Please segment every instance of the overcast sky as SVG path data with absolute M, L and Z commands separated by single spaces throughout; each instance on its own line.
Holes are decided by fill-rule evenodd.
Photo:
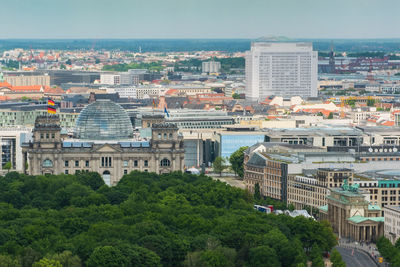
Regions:
M 263 36 L 284 36 L 292 38 L 400 38 L 400 0 L 139 0 L 0 0 L 0 38 L 162 38 L 257 38 Z

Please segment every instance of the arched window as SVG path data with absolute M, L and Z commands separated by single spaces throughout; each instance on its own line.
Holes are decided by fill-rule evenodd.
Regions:
M 169 135 L 169 139 L 172 139 L 173 136 L 171 132 Z
M 169 160 L 165 158 L 161 160 L 160 164 L 162 167 L 166 167 L 170 166 L 170 160 Z
M 42 164 L 43 167 L 53 167 L 53 162 L 49 159 L 45 159 Z
M 168 134 L 164 133 L 164 139 L 167 139 L 167 135 Z

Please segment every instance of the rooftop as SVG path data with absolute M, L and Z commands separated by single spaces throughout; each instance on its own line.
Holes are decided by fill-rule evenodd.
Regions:
M 358 215 L 351 217 L 346 220 L 348 220 L 355 223 L 359 223 L 370 220 L 370 221 L 379 222 L 384 222 L 384 217 L 366 217 Z

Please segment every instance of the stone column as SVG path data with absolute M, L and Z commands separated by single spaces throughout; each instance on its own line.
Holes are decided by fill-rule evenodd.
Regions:
M 373 240 L 372 239 L 372 226 L 369 226 L 369 241 Z

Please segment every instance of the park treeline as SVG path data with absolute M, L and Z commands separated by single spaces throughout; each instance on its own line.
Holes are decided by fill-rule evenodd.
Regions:
M 293 218 L 284 215 L 264 214 L 253 209 L 254 197 L 248 192 L 204 176 L 176 173 L 160 175 L 149 173 L 133 172 L 124 176 L 116 186 L 107 187 L 98 173 L 84 173 L 73 175 L 60 175 L 30 176 L 11 172 L 0 178 L 0 266 L 112 266 L 305 266 L 307 259 L 312 255 L 330 251 L 335 244 L 336 240 L 329 225 L 301 217 Z

